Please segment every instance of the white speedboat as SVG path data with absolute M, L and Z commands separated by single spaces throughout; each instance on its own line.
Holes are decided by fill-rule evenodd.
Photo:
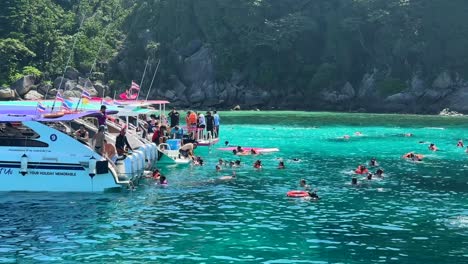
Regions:
M 75 119 L 94 115 L 96 111 L 62 115 L 56 115 L 52 114 L 42 115 L 36 112 L 31 114 L 0 114 L 0 176 L 2 180 L 0 191 L 48 191 L 71 192 L 83 192 L 104 191 L 116 188 L 125 188 L 134 187 L 130 178 L 132 165 L 130 159 L 125 162 L 127 166 L 119 171 L 116 166 L 95 152 L 88 146 L 78 141 L 64 131 L 57 130 L 49 123 L 54 122 L 70 122 Z

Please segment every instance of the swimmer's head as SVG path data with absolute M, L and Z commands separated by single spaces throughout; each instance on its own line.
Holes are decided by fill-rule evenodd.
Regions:
M 304 187 L 306 184 L 306 180 L 305 179 L 301 179 L 300 182 L 300 186 Z
M 226 146 L 229 145 L 229 141 L 225 141 L 225 144 Z
M 352 179 L 352 183 L 353 185 L 357 185 L 357 178 L 353 177 Z

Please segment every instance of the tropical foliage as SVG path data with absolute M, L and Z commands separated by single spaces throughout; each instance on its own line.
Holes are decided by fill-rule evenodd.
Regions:
M 468 57 L 465 49 L 468 45 L 468 24 L 464 22 L 468 7 L 468 2 L 464 0 L 247 0 L 110 0 L 106 1 L 52 0 L 3 0 L 0 15 L 0 83 L 10 82 L 27 66 L 36 67 L 43 75 L 44 80 L 50 80 L 62 72 L 67 63 L 83 72 L 94 71 L 101 72 L 106 80 L 117 84 L 141 77 L 148 56 L 150 65 L 154 66 L 158 60 L 162 59 L 161 86 L 167 86 L 169 76 L 176 74 L 180 58 L 190 55 L 189 50 L 194 41 L 210 45 L 216 58 L 216 71 L 218 80 L 230 80 L 233 71 L 243 72 L 248 85 L 276 89 L 287 87 L 300 90 L 308 94 L 314 94 L 323 89 L 337 87 L 347 81 L 353 84 L 359 83 L 365 73 L 378 69 L 383 75 L 380 86 L 384 95 L 405 88 L 405 81 L 415 74 L 430 79 L 443 70 L 456 72 L 463 77 L 468 75 Z M 97 63 L 93 69 L 95 59 Z

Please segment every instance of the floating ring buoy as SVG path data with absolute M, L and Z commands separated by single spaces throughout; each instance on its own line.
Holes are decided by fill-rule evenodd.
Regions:
M 293 190 L 292 191 L 288 191 L 287 194 L 288 197 L 292 197 L 296 198 L 307 197 L 309 196 L 309 193 L 305 191 Z
M 365 174 L 369 172 L 368 169 L 362 170 L 364 171 L 357 169 L 355 171 L 356 174 Z
M 54 112 L 56 113 L 51 113 L 43 114 L 43 117 L 46 118 L 58 118 L 64 116 L 64 112 Z

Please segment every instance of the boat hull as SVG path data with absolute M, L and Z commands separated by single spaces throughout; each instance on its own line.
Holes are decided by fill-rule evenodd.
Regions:
M 0 178 L 2 183 L 0 186 L 0 191 L 25 191 L 72 192 L 100 192 L 116 188 L 121 188 L 121 185 L 117 184 L 110 173 L 98 174 L 91 178 L 87 170 L 50 169 L 28 169 L 27 173 L 23 176 L 20 171 L 20 168 L 4 168 L 0 163 Z

